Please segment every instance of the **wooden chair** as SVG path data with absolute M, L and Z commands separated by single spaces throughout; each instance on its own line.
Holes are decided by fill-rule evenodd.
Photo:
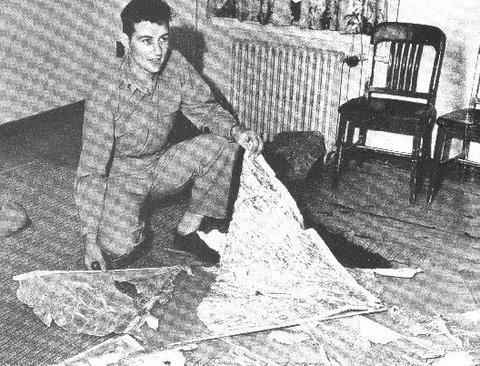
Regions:
M 380 153 L 411 158 L 410 187 L 409 203 L 415 203 L 420 172 L 419 165 L 430 159 L 431 137 L 436 115 L 435 103 L 446 40 L 445 34 L 437 27 L 409 23 L 385 22 L 376 26 L 371 37 L 371 44 L 373 48 L 373 54 L 370 78 L 367 84 L 365 96 L 347 101 L 339 108 L 340 118 L 337 141 L 337 159 L 333 185 L 338 185 L 344 166 L 353 157 L 362 162 L 367 153 Z M 365 145 L 368 130 L 388 132 L 412 136 L 413 140 L 411 152 L 407 153 Z M 353 142 L 356 129 L 359 137 Z
M 480 163 L 469 159 L 469 150 L 471 142 L 480 142 L 480 110 L 478 109 L 480 105 L 480 49 L 479 49 L 474 73 L 471 93 L 468 107 L 464 109 L 459 109 L 438 117 L 437 122 L 438 129 L 437 134 L 434 152 L 434 157 L 430 174 L 429 184 L 427 196 L 427 204 L 432 203 L 435 194 L 443 178 L 440 173 L 443 167 L 446 163 L 455 162 L 467 167 L 469 166 L 480 167 Z M 461 142 L 462 147 L 460 153 L 450 158 L 450 151 L 451 143 L 453 138 L 458 138 Z

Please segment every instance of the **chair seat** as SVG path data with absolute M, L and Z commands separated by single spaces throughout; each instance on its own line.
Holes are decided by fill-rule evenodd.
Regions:
M 426 104 L 388 99 L 378 98 L 368 98 L 363 97 L 350 100 L 343 104 L 339 109 L 342 116 L 358 126 L 362 126 L 366 128 L 388 132 L 407 134 L 411 135 L 418 133 L 422 134 L 433 126 L 435 120 L 436 112 L 435 107 Z
M 469 159 L 469 146 L 471 142 L 480 142 L 480 110 L 471 108 L 465 108 L 452 111 L 437 118 L 438 131 L 435 144 L 434 155 L 430 173 L 427 197 L 427 203 L 430 204 L 443 179 L 444 173 L 440 167 L 445 164 L 453 161 L 465 166 L 480 166 L 477 161 Z M 462 143 L 461 151 L 451 154 L 451 143 L 452 139 L 459 139 Z M 460 173 L 464 178 L 467 170 L 461 170 Z
M 339 108 L 340 113 L 344 114 L 347 118 L 354 117 L 361 117 L 369 115 L 385 116 L 402 119 L 419 119 L 430 118 L 435 116 L 436 111 L 434 107 L 426 104 L 407 101 L 379 98 L 372 98 L 360 97 L 348 101 Z
M 446 114 L 439 117 L 437 121 L 438 125 L 450 128 L 454 127 L 456 125 L 471 125 L 476 124 L 477 126 L 480 122 L 480 110 L 476 109 L 470 109 L 462 109 L 456 110 Z

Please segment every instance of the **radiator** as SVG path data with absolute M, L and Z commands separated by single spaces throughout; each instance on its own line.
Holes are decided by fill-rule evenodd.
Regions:
M 334 151 L 335 146 L 342 79 L 342 64 L 345 54 L 341 52 L 247 40 L 234 40 L 232 50 L 231 95 L 230 100 L 241 122 L 261 135 L 265 141 L 271 141 L 276 134 L 285 131 L 319 131 L 324 135 L 327 152 Z

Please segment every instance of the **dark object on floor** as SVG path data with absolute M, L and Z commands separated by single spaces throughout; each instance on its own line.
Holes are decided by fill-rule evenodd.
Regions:
M 114 257 L 103 252 L 103 256 L 105 260 L 108 270 L 121 269 L 130 267 L 135 265 L 136 261 L 143 257 L 150 249 L 151 244 L 149 240 L 145 240 L 144 242 L 136 246 L 133 251 L 127 254 L 123 255 L 119 257 Z
M 268 144 L 264 155 L 269 164 L 270 164 L 280 180 L 285 183 L 301 183 L 306 179 L 314 166 L 319 162 L 323 162 L 323 158 L 325 154 L 325 147 L 324 138 L 321 133 L 317 132 L 292 131 L 290 132 L 283 132 L 275 136 L 272 142 Z
M 218 264 L 220 259 L 219 253 L 208 246 L 199 236 L 196 232 L 191 233 L 187 235 L 181 235 L 175 232 L 174 237 L 174 249 L 181 251 L 186 251 L 194 254 L 201 260 L 210 264 Z
M 227 233 L 229 228 L 230 223 L 230 219 L 218 219 L 206 216 L 205 216 L 202 221 L 201 225 L 198 231 L 201 231 L 207 233 L 213 230 L 217 230 L 222 233 Z
M 340 116 L 339 131 L 337 139 L 337 167 L 333 182 L 334 187 L 338 185 L 341 173 L 349 158 L 354 158 L 361 162 L 365 153 L 379 153 L 397 156 L 403 156 L 411 158 L 409 203 L 414 203 L 416 199 L 417 189 L 425 174 L 430 155 L 432 132 L 436 116 L 435 103 L 441 67 L 445 50 L 446 36 L 438 27 L 407 23 L 387 22 L 377 25 L 371 37 L 373 47 L 372 66 L 370 78 L 366 92 L 366 96 L 349 100 L 339 108 Z M 412 136 L 413 140 L 411 152 L 406 154 L 385 148 L 366 146 L 367 130 L 380 131 Z M 422 61 L 423 52 L 433 48 L 435 57 L 431 67 L 427 68 L 431 60 L 427 57 Z M 358 140 L 353 142 L 355 128 L 359 129 Z M 428 90 L 423 82 L 417 83 L 424 78 L 429 80 Z M 420 68 L 423 72 L 431 72 L 422 77 L 419 73 Z
M 448 162 L 456 162 L 466 166 L 480 166 L 478 162 L 469 159 L 469 152 L 470 142 L 480 142 L 480 131 L 479 127 L 480 119 L 480 112 L 477 108 L 480 104 L 480 95 L 479 91 L 480 81 L 480 48 L 478 51 L 476 66 L 474 72 L 474 78 L 472 87 L 472 91 L 468 108 L 453 111 L 447 114 L 440 116 L 437 120 L 438 130 L 434 153 L 434 158 L 429 183 L 427 199 L 427 203 L 431 204 L 435 192 L 442 180 L 441 173 L 441 166 Z M 450 158 L 450 151 L 451 143 L 453 138 L 459 138 L 462 142 L 462 147 L 460 153 Z
M 8 202 L 0 205 L 0 237 L 6 237 L 13 234 L 26 227 L 30 224 L 30 220 L 23 206 L 18 203 L 14 202 Z
M 391 268 L 392 266 L 390 261 L 378 254 L 363 248 L 345 239 L 342 235 L 329 232 L 322 224 L 315 223 L 311 218 L 305 217 L 305 224 L 306 228 L 312 228 L 316 230 L 337 260 L 345 267 L 352 268 Z
M 133 283 L 126 281 L 114 281 L 114 284 L 117 289 L 121 292 L 132 298 L 138 296 L 138 292 L 136 287 Z

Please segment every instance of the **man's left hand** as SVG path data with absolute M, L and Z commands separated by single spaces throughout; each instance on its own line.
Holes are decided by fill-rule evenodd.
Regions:
M 258 134 L 258 133 L 254 131 L 249 129 L 245 129 L 239 126 L 233 129 L 232 135 L 237 143 L 245 149 L 250 157 L 255 157 L 260 154 L 263 150 L 263 142 L 262 138 Z

